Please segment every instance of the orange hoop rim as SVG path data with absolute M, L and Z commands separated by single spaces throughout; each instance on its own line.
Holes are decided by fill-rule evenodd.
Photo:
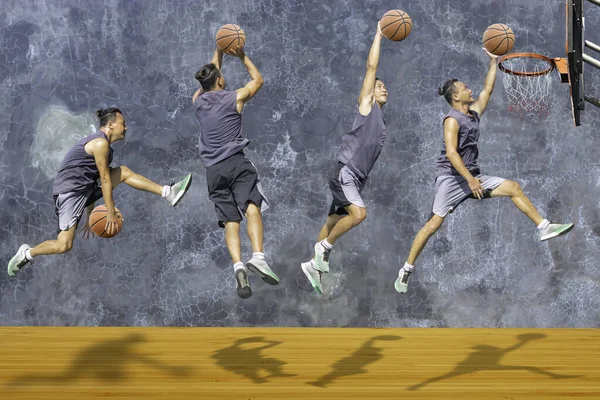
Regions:
M 555 64 L 554 60 L 548 57 L 535 53 L 512 53 L 502 56 L 498 61 L 498 65 L 499 69 L 505 73 L 518 76 L 533 77 L 541 76 L 545 75 L 549 73 L 555 68 Z M 502 65 L 502 62 L 514 58 L 531 58 L 540 59 L 549 63 L 550 66 L 546 69 L 542 71 L 532 72 L 519 72 L 511 70 Z

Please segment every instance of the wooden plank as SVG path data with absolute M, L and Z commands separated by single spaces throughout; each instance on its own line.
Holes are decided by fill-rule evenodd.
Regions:
M 592 329 L 398 329 L 310 328 L 194 328 L 0 327 L 0 392 L 5 399 L 94 399 L 98 398 L 167 399 L 399 399 L 430 399 L 450 396 L 463 399 L 529 399 L 600 398 L 600 331 Z

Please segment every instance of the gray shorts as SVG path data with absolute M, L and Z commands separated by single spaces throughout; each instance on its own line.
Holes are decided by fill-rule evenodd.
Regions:
M 339 161 L 329 182 L 329 186 L 333 195 L 333 200 L 328 215 L 330 216 L 334 214 L 341 215 L 349 214 L 344 208 L 352 203 L 353 204 L 365 209 L 365 205 L 361 196 L 365 180 L 362 179 L 346 166 Z
M 65 231 L 78 224 L 84 212 L 86 207 L 94 203 L 102 197 L 102 192 L 100 186 L 96 186 L 85 192 L 72 192 L 56 195 L 54 196 L 55 206 L 55 211 L 58 218 L 59 231 Z
M 452 213 L 457 206 L 468 198 L 475 198 L 467 182 L 462 176 L 448 175 L 438 176 L 435 183 L 435 196 L 432 213 L 444 218 L 448 213 Z M 474 176 L 482 181 L 481 185 L 484 189 L 484 198 L 490 198 L 490 192 L 499 186 L 499 185 L 507 179 L 479 174 Z

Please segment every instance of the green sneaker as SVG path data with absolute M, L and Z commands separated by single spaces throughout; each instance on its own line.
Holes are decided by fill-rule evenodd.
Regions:
M 408 286 L 409 278 L 412 272 L 407 270 L 402 267 L 399 272 L 398 278 L 396 280 L 394 284 L 394 286 L 397 292 L 402 293 L 406 293 L 408 288 Z
M 31 248 L 28 244 L 23 244 L 18 250 L 15 256 L 12 257 L 8 264 L 7 271 L 9 276 L 15 276 L 18 271 L 27 264 L 29 263 L 25 255 L 26 250 Z
M 260 274 L 263 281 L 271 285 L 275 285 L 279 284 L 279 279 L 277 275 L 273 272 L 265 260 L 258 259 L 253 257 L 246 264 L 246 266 L 251 272 Z
M 565 224 L 554 224 L 550 223 L 546 228 L 540 230 L 540 240 L 543 241 L 563 235 L 567 233 L 573 229 L 574 225 L 573 223 Z
M 323 294 L 323 289 L 322 289 L 320 272 L 313 267 L 310 262 L 301 263 L 302 270 L 310 282 L 313 287 L 319 294 Z
M 192 174 L 188 174 L 180 181 L 176 183 L 170 185 L 170 191 L 169 195 L 167 195 L 166 199 L 169 204 L 174 207 L 177 206 L 189 188 L 192 180 Z

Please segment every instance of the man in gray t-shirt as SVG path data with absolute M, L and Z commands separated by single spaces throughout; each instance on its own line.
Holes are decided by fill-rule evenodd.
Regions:
M 414 239 L 407 261 L 400 270 L 394 285 L 398 293 L 406 293 L 410 276 L 414 268 L 414 263 L 429 239 L 441 226 L 447 214 L 452 212 L 457 206 L 468 198 L 481 199 L 495 197 L 509 197 L 519 210 L 525 214 L 538 227 L 540 240 L 544 241 L 567 233 L 573 228 L 573 224 L 554 224 L 543 218 L 523 192 L 518 183 L 502 178 L 482 174 L 478 162 L 479 149 L 478 151 L 480 117 L 485 111 L 494 86 L 497 68 L 496 63 L 497 56 L 484 49 L 491 59 L 483 90 L 476 101 L 472 98 L 472 92 L 466 84 L 455 79 L 448 80 L 438 91 L 452 107 L 443 119 L 444 137 L 436 166 L 435 195 L 431 217 Z
M 200 158 L 206 170 L 206 174 L 209 198 L 215 206 L 218 226 L 225 229 L 225 241 L 232 260 L 237 287 L 236 291 L 239 297 L 244 299 L 250 297 L 252 292 L 249 282 L 247 269 L 260 274 L 264 282 L 276 286 L 279 282 L 279 278 L 271 269 L 265 259 L 263 251 L 263 237 L 262 212 L 268 208 L 267 200 L 263 193 L 256 168 L 243 152 L 249 141 L 242 136 L 242 112 L 245 104 L 256 94 L 263 84 L 263 77 L 242 48 L 235 52 L 230 51 L 226 54 L 239 57 L 252 79 L 243 87 L 235 91 L 227 91 L 225 81 L 220 71 L 223 54 L 218 48 L 215 52 L 211 63 L 204 65 L 196 74 L 196 79 L 201 83 L 201 88 L 197 90 L 192 99 L 196 116 L 200 126 L 199 145 Z M 240 224 L 244 214 L 248 221 L 248 233 L 254 254 L 245 265 L 241 262 Z
M 314 257 L 309 261 L 301 264 L 301 268 L 315 290 L 322 294 L 321 274 L 329 272 L 329 255 L 336 240 L 362 222 L 366 217 L 366 208 L 361 196 L 365 181 L 378 158 L 388 137 L 386 126 L 383 117 L 382 108 L 387 102 L 387 90 L 383 82 L 376 77 L 382 34 L 379 23 L 368 58 L 366 72 L 355 110 L 355 119 L 351 130 L 342 137 L 342 142 L 337 154 L 337 163 L 329 182 L 333 197 L 326 221 L 319 234 L 318 240 L 314 247 Z
M 191 182 L 191 173 L 175 184 L 161 186 L 134 172 L 125 166 L 109 167 L 113 157 L 112 143 L 125 139 L 127 129 L 122 112 L 117 108 L 100 109 L 96 113 L 100 121 L 100 127 L 98 131 L 80 140 L 68 151 L 59 168 L 53 186 L 55 210 L 58 217 L 58 235 L 56 240 L 48 240 L 32 248 L 24 243 L 8 263 L 8 276 L 13 276 L 36 256 L 66 253 L 71 249 L 79 222 L 86 209 L 88 218 L 94 208 L 95 202 L 103 197 L 107 208 L 105 232 L 111 234 L 116 231 L 117 223 L 112 195 L 113 188 L 123 182 L 133 188 L 162 196 L 172 206 L 176 206 L 188 189 Z M 84 238 L 88 238 L 91 231 L 86 219 L 82 232 Z

